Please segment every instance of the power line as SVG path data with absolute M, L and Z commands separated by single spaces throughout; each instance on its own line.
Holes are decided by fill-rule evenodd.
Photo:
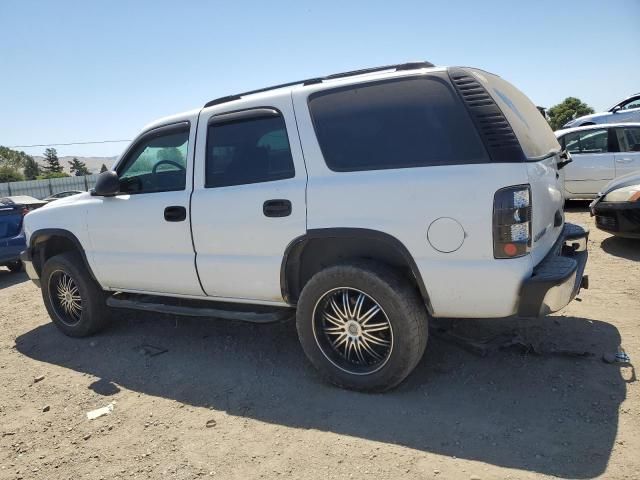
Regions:
M 116 143 L 129 142 L 132 140 L 103 140 L 101 141 L 94 141 L 76 142 L 64 143 L 44 144 L 22 145 L 18 145 L 10 146 L 7 148 L 23 148 L 40 147 L 61 146 L 82 145 L 93 144 Z

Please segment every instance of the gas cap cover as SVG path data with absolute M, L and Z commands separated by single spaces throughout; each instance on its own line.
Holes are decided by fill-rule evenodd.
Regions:
M 452 218 L 448 217 L 440 217 L 432 222 L 429 226 L 427 236 L 430 245 L 436 250 L 442 253 L 450 253 L 459 249 L 462 245 L 466 236 L 463 228 L 459 222 Z

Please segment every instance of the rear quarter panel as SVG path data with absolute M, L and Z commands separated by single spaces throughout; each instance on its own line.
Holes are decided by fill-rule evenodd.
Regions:
M 528 183 L 527 167 L 521 163 L 479 164 L 349 172 L 333 172 L 326 165 L 316 138 L 306 102 L 307 95 L 294 95 L 295 111 L 309 176 L 307 194 L 308 229 L 347 227 L 371 229 L 387 233 L 402 242 L 412 255 L 421 273 L 435 316 L 444 317 L 494 317 L 509 316 L 515 312 L 521 283 L 532 271 L 531 258 L 527 256 L 518 259 L 498 260 L 493 259 L 492 235 L 493 194 L 499 189 L 506 186 Z M 465 239 L 460 249 L 450 253 L 442 253 L 432 247 L 426 236 L 431 222 L 441 217 L 449 217 L 458 221 L 464 229 Z

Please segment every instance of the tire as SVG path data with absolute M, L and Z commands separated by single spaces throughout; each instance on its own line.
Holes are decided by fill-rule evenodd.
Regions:
M 326 380 L 340 387 L 359 391 L 380 392 L 396 387 L 410 374 L 422 357 L 426 346 L 428 333 L 428 318 L 425 306 L 416 288 L 390 268 L 370 262 L 356 262 L 327 268 L 314 275 L 305 286 L 300 296 L 297 308 L 296 321 L 299 340 L 307 357 Z M 380 309 L 372 318 L 367 318 L 374 310 L 375 303 Z M 331 303 L 338 305 L 337 311 Z
M 24 267 L 22 261 L 18 260 L 17 260 L 6 265 L 9 270 L 13 273 L 18 273 L 23 271 Z
M 74 252 L 68 252 L 51 257 L 44 265 L 41 278 L 41 286 L 43 299 L 47 310 L 52 321 L 65 335 L 73 337 L 82 337 L 91 335 L 102 329 L 108 322 L 108 309 L 105 302 L 106 295 L 90 275 L 80 255 Z M 59 294 L 64 295 L 66 300 L 62 300 Z

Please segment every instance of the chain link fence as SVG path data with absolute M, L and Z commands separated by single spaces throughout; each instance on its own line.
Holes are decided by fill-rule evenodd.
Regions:
M 41 199 L 60 192 L 73 190 L 86 191 L 92 188 L 95 184 L 98 174 L 84 176 L 77 176 L 36 180 L 4 183 L 0 183 L 0 197 L 26 195 Z

